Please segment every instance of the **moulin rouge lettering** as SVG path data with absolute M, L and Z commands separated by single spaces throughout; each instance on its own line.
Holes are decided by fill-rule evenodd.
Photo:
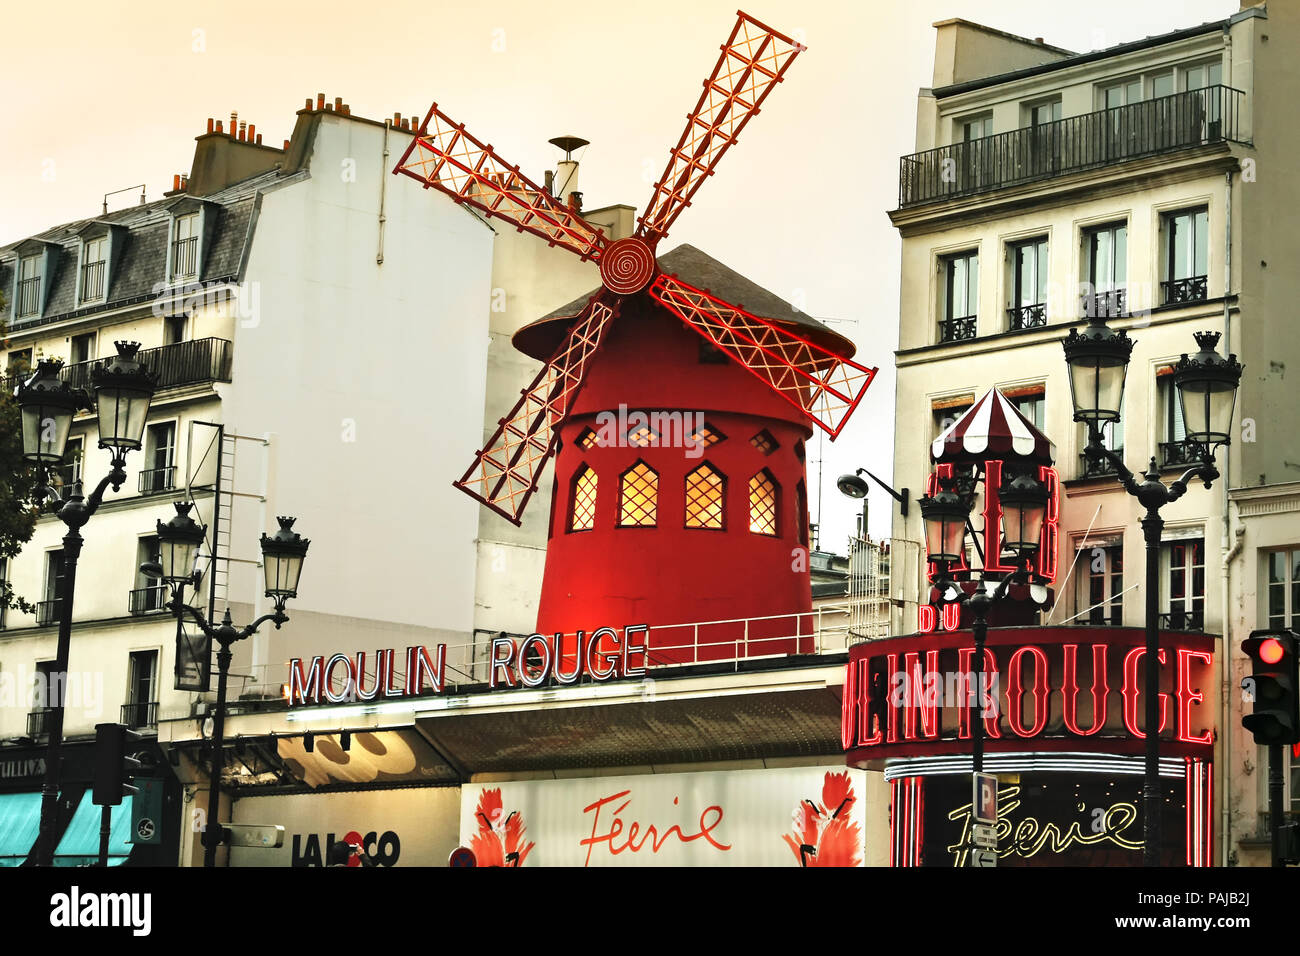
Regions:
M 625 821 L 621 815 L 632 802 L 630 788 L 596 800 L 582 810 L 592 817 L 591 835 L 579 842 L 587 849 L 585 865 L 590 866 L 593 851 L 602 845 L 612 856 L 628 851 L 637 853 L 648 847 L 651 853 L 657 854 L 671 837 L 685 845 L 703 839 L 719 851 L 730 851 L 731 845 L 716 840 L 712 832 L 722 823 L 724 812 L 720 805 L 705 806 L 700 812 L 696 832 L 687 834 L 676 823 L 661 831 L 654 824 L 644 825 L 639 821 L 632 819 Z M 603 831 L 601 813 L 609 804 L 624 801 L 608 813 Z M 679 806 L 679 797 L 674 797 L 672 805 Z

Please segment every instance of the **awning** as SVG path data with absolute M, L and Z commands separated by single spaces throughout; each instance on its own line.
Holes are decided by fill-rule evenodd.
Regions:
M 41 796 L 40 792 L 0 794 L 0 867 L 18 867 L 25 861 L 36 841 L 39 831 Z
M 931 445 L 932 459 L 937 462 L 972 463 L 988 458 L 1020 458 L 1050 465 L 1056 453 L 1052 442 L 1020 413 L 997 389 L 993 388 L 940 435 Z
M 100 841 L 101 808 L 93 803 L 93 791 L 87 790 L 83 795 L 75 813 L 55 851 L 54 865 L 66 867 L 93 865 L 98 862 Z M 111 819 L 108 846 L 108 866 L 123 864 L 133 847 L 129 842 L 131 822 L 131 798 L 128 794 L 120 805 L 111 808 Z

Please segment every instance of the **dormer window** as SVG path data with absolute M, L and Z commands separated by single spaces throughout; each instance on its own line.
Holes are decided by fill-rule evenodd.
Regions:
M 14 313 L 16 319 L 39 314 L 40 310 L 41 291 L 40 256 L 28 256 L 20 259 Z
M 200 217 L 198 212 L 175 217 L 174 224 L 172 251 L 172 279 L 196 278 L 198 273 Z
M 85 240 L 83 245 L 81 269 L 81 302 L 86 303 L 103 300 L 106 291 L 108 246 L 107 235 L 92 239 Z

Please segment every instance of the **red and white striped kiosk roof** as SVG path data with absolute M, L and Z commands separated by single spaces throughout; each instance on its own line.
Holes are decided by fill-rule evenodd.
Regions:
M 1055 458 L 1054 443 L 1022 415 L 1016 407 L 996 388 L 992 388 L 933 441 L 930 451 L 934 462 L 970 463 L 991 457 L 1000 458 L 1016 457 L 1050 464 Z

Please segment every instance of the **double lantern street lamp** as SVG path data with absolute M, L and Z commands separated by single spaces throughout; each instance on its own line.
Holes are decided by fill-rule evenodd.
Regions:
M 289 619 L 284 610 L 287 600 L 296 596 L 302 566 L 310 541 L 293 531 L 294 517 L 277 517 L 280 529 L 272 536 L 262 535 L 260 541 L 263 563 L 265 596 L 272 599 L 274 609 L 241 629 L 233 625 L 228 606 L 220 623 L 214 626 L 199 609 L 184 603 L 185 585 L 198 586 L 199 576 L 195 564 L 199 549 L 205 539 L 206 529 L 190 517 L 192 502 L 175 502 L 176 514 L 167 522 L 158 521 L 156 527 L 159 551 L 159 563 L 141 566 L 144 572 L 170 586 L 173 594 L 168 606 L 174 612 L 179 624 L 187 613 L 207 638 L 218 643 L 218 688 L 212 731 L 207 824 L 203 833 L 204 867 L 214 867 L 217 848 L 221 841 L 222 828 L 217 819 L 220 807 L 220 776 L 224 762 L 224 721 L 229 669 L 232 658 L 231 645 L 256 633 L 261 625 L 269 621 L 278 629 Z
M 24 458 L 40 469 L 41 481 L 36 494 L 42 508 L 48 502 L 68 529 L 63 539 L 63 584 L 59 607 L 59 627 L 56 656 L 46 703 L 48 742 L 36 858 L 38 866 L 49 866 L 53 863 L 69 646 L 77 566 L 83 542 L 80 530 L 98 509 L 109 486 L 118 492 L 127 478 L 124 459 L 128 451 L 140 449 L 148 412 L 158 381 L 136 358 L 139 343 L 115 342 L 117 355 L 106 365 L 91 371 L 92 395 L 58 378 L 61 361 L 40 360 L 33 375 L 17 387 L 14 394 L 19 405 Z M 81 495 L 80 481 L 73 484 L 64 498 L 46 483 L 50 470 L 63 464 L 75 412 L 93 407 L 97 413 L 100 449 L 111 450 L 110 470 L 87 499 Z
M 1073 330 L 1062 342 L 1069 371 L 1075 422 L 1085 423 L 1089 433 L 1085 454 L 1091 463 L 1102 458 L 1113 467 L 1123 488 L 1146 509 L 1141 521 L 1146 547 L 1145 604 L 1145 681 L 1144 866 L 1159 866 L 1161 789 L 1158 769 L 1160 712 L 1158 698 L 1160 673 L 1158 627 L 1159 563 L 1163 523 L 1161 507 L 1184 496 L 1192 479 L 1200 479 L 1208 490 L 1219 476 L 1213 457 L 1215 447 L 1229 444 L 1236 396 L 1243 368 L 1232 353 L 1225 359 L 1216 352 L 1219 332 L 1202 332 L 1193 334 L 1200 351 L 1193 355 L 1183 354 L 1172 374 L 1184 422 L 1187 442 L 1198 451 L 1201 460 L 1168 486 L 1161 481 L 1154 456 L 1140 482 L 1117 454 L 1104 446 L 1102 426 L 1120 421 L 1126 371 L 1134 343 L 1123 330 L 1115 331 L 1106 326 L 1103 316 L 1093 316 L 1086 328 Z
M 91 369 L 91 395 L 59 378 L 61 361 L 40 360 L 34 373 L 14 390 L 20 413 L 24 459 L 40 468 L 41 480 L 35 495 L 43 508 L 47 502 L 69 529 L 63 538 L 63 585 L 59 605 L 58 643 L 46 710 L 48 741 L 40 823 L 35 858 L 37 866 L 53 865 L 66 684 L 77 567 L 83 541 L 80 530 L 98 509 L 109 486 L 117 493 L 126 480 L 125 453 L 140 449 L 150 406 L 159 380 L 136 359 L 139 343 L 115 342 L 117 354 L 107 365 Z M 285 601 L 295 595 L 308 542 L 292 530 L 294 518 L 279 518 L 280 531 L 261 538 L 266 596 L 273 600 L 275 610 L 242 629 L 233 627 L 228 608 L 220 625 L 213 627 L 199 610 L 182 604 L 184 585 L 199 583 L 195 564 L 206 530 L 188 517 L 192 502 L 176 503 L 177 514 L 169 523 L 157 522 L 160 561 L 141 568 L 172 586 L 173 598 L 170 607 L 180 619 L 189 612 L 209 639 L 220 644 L 218 697 L 214 722 L 209 823 L 204 835 L 206 866 L 212 866 L 221 828 L 216 822 L 225 702 L 232 643 L 251 635 L 269 619 L 278 628 L 289 619 L 284 612 Z M 79 481 L 72 484 L 63 498 L 48 483 L 50 470 L 62 466 L 74 417 L 80 409 L 96 409 L 100 448 L 111 451 L 110 471 L 85 499 Z

